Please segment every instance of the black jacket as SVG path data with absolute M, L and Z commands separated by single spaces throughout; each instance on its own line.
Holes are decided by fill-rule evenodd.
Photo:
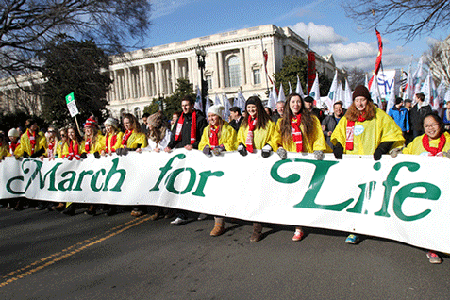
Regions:
M 184 120 L 181 132 L 181 138 L 179 141 L 175 141 L 175 133 L 179 118 L 177 120 L 173 129 L 172 133 L 171 140 L 167 146 L 172 149 L 177 148 L 181 148 L 187 145 L 191 144 L 191 134 L 192 114 L 186 114 Z M 196 141 L 192 145 L 194 149 L 198 149 L 198 145 L 200 141 L 205 127 L 207 126 L 207 122 L 202 112 L 196 110 Z
M 409 115 L 413 131 L 414 130 L 419 131 L 423 131 L 423 123 L 424 119 L 427 114 L 432 113 L 432 109 L 430 105 L 427 105 L 423 106 L 419 109 L 418 110 L 418 105 L 416 103 L 409 111 Z
M 243 117 L 241 116 L 239 121 L 237 123 L 236 120 L 234 120 L 230 121 L 229 125 L 233 127 L 236 131 L 239 131 L 239 129 L 242 123 L 243 119 Z

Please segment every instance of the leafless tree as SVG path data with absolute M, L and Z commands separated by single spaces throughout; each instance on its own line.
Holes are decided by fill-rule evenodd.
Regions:
M 146 32 L 150 25 L 149 17 L 151 6 L 147 0 L 0 0 L 0 77 L 17 75 L 39 70 L 41 63 L 37 58 L 39 53 L 46 50 L 48 42 L 61 35 L 69 35 L 78 40 L 92 40 L 111 54 L 117 54 L 130 49 L 142 42 Z
M 363 85 L 365 81 L 365 72 L 357 67 L 353 67 L 348 69 L 344 67 L 343 70 L 347 77 L 349 84 L 351 90 L 353 90 L 359 85 Z
M 439 81 L 443 80 L 446 85 L 450 87 L 450 35 L 446 40 L 430 45 L 429 49 L 425 55 L 426 59 L 426 63 L 430 69 L 432 73 L 433 77 Z
M 345 0 L 343 6 L 348 16 L 355 20 L 358 24 L 366 28 L 372 28 L 375 26 L 385 27 L 384 33 L 398 33 L 408 41 L 412 40 L 417 36 L 424 32 L 429 33 L 437 28 L 449 28 L 450 22 L 450 0 Z

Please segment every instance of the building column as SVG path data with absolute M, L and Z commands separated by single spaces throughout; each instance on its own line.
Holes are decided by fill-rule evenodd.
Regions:
M 124 83 L 124 98 L 127 99 L 131 98 L 130 87 L 131 87 L 130 82 L 130 70 L 129 68 L 125 68 L 124 70 L 125 74 Z
M 145 88 L 144 67 L 145 66 L 141 65 L 139 67 L 139 97 L 141 98 L 145 96 Z
M 156 89 L 155 78 L 154 74 L 155 70 L 155 66 L 153 64 L 153 68 L 150 67 L 149 71 L 150 87 L 150 91 L 149 96 L 153 96 L 157 94 L 155 93 Z
M 213 64 L 214 66 L 215 71 L 213 74 L 212 78 L 213 82 L 212 87 L 213 89 L 217 89 L 220 87 L 219 84 L 219 77 L 220 79 L 219 72 L 219 63 L 218 54 L 217 52 L 213 54 L 214 60 Z
M 174 92 L 176 88 L 176 78 L 177 78 L 175 74 L 176 72 L 176 60 L 171 60 L 170 63 L 170 68 L 171 74 L 169 78 L 171 78 L 172 82 L 172 89 L 171 93 L 175 93 Z
M 162 83 L 163 77 L 162 70 L 162 66 L 161 62 L 157 62 L 156 67 L 157 65 L 157 77 L 156 75 L 157 83 L 158 87 L 157 92 L 159 94 L 163 92 L 163 81 Z
M 146 65 L 144 65 L 143 68 L 143 79 L 144 95 L 142 96 L 147 97 L 150 95 L 149 92 L 149 78 L 148 73 L 149 71 Z
M 225 88 L 225 79 L 224 81 L 225 74 L 223 60 L 223 54 L 222 52 L 218 52 L 219 66 L 218 70 L 219 72 L 219 76 L 220 88 Z
M 240 68 L 241 72 L 241 86 L 246 85 L 246 71 L 245 73 L 246 68 L 245 55 L 244 48 L 241 48 L 240 50 L 241 62 L 242 60 Z
M 182 77 L 184 76 L 180 76 L 179 64 L 179 60 L 177 59 L 174 60 L 175 64 L 174 63 L 175 67 L 175 74 L 174 72 L 175 79 L 177 79 L 181 77 Z

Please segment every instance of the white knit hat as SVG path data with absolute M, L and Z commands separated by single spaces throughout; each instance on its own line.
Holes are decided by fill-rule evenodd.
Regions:
M 19 131 L 17 129 L 13 128 L 9 130 L 8 133 L 8 137 L 19 137 L 20 135 Z
M 220 117 L 220 118 L 224 118 L 223 117 L 224 106 L 220 105 L 214 105 L 210 107 L 209 107 L 208 111 L 208 115 L 210 113 L 212 113 Z
M 118 128 L 119 124 L 119 121 L 117 119 L 110 117 L 105 121 L 105 125 L 109 125 L 114 127 L 117 128 Z

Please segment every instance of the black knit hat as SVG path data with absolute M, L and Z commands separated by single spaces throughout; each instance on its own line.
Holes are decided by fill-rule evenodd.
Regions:
M 353 101 L 354 101 L 356 97 L 361 96 L 365 97 L 367 100 L 372 101 L 370 92 L 369 91 L 364 85 L 358 85 L 353 93 Z

